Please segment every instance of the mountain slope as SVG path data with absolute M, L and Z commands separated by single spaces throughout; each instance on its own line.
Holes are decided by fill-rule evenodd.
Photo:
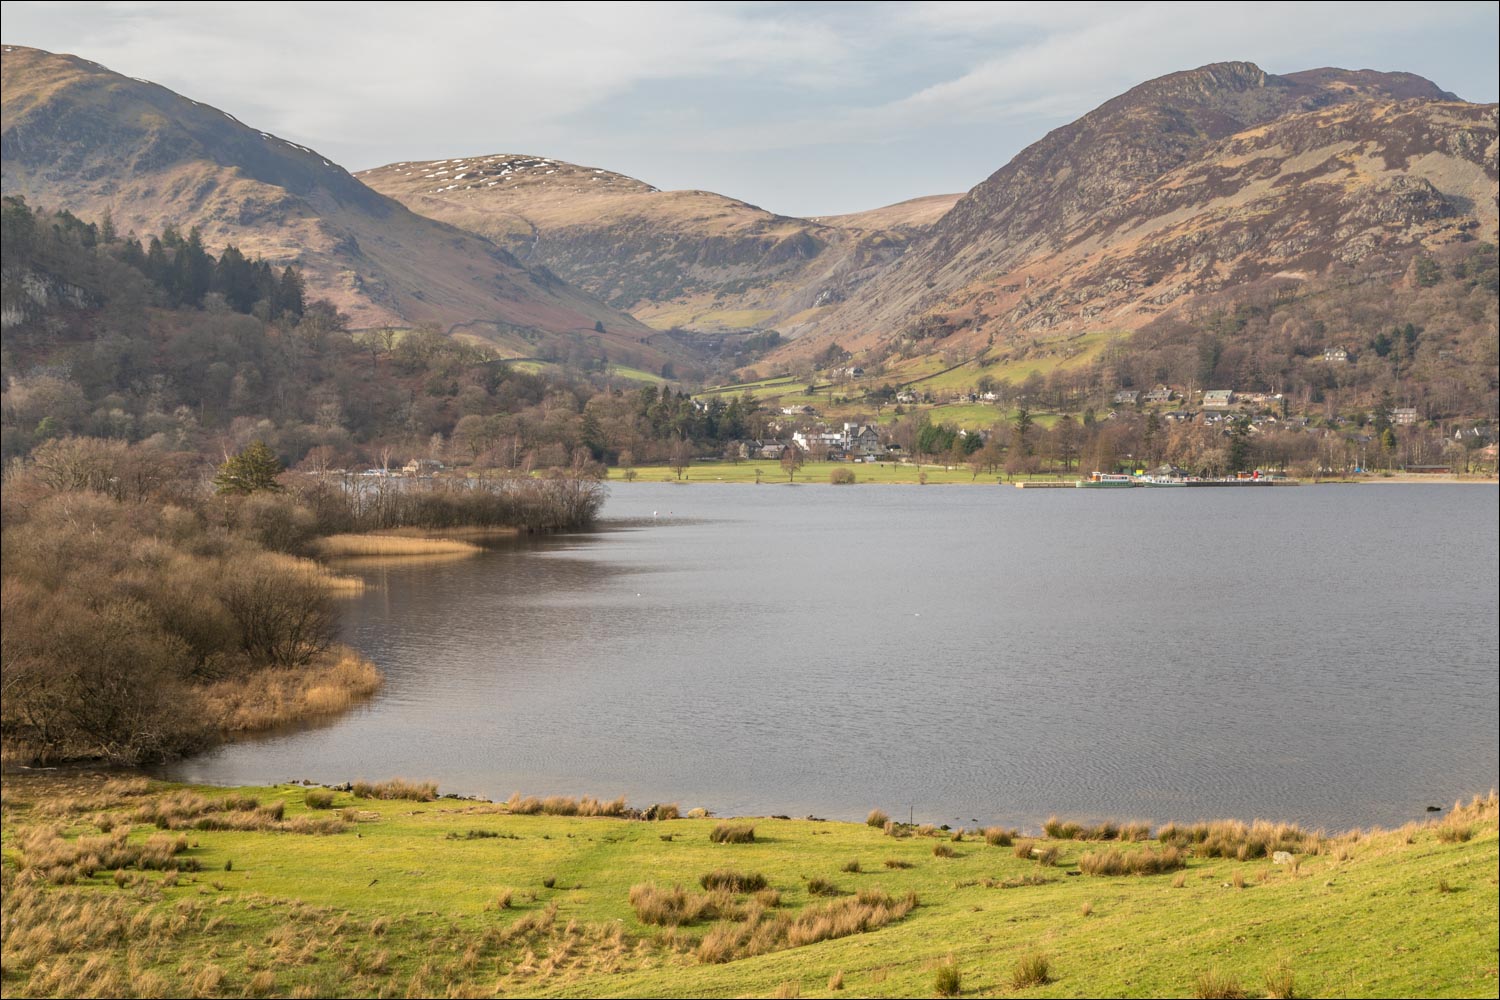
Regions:
M 715 330 L 755 327 L 795 328 L 811 310 L 851 297 L 862 283 L 897 257 L 924 227 L 949 207 L 956 196 L 939 196 L 856 216 L 809 220 L 779 216 L 739 200 L 704 191 L 665 191 L 618 173 L 536 156 L 500 154 L 485 156 L 393 164 L 359 173 L 359 179 L 420 213 L 483 234 L 528 262 L 537 263 L 654 326 Z
M 641 343 L 651 331 L 545 272 L 527 268 L 502 249 L 468 232 L 432 221 L 371 190 L 317 152 L 243 125 L 228 114 L 151 83 L 123 77 L 87 60 L 9 45 L 3 52 L 3 192 L 96 219 L 109 212 L 120 232 L 158 233 L 169 223 L 184 231 L 196 225 L 211 248 L 233 242 L 248 254 L 299 265 L 312 294 L 330 298 L 360 326 L 431 322 L 476 333 L 526 354 L 548 336 L 596 338 L 612 353 L 627 352 L 639 363 L 659 364 L 664 356 L 660 347 Z
M 787 357 L 810 354 L 829 342 L 880 352 L 892 341 L 951 337 L 968 346 L 1039 328 L 1133 328 L 1186 297 L 1285 269 L 1325 269 L 1333 261 L 1369 263 L 1467 235 L 1495 233 L 1495 108 L 1464 103 L 1413 75 L 1325 69 L 1276 77 L 1244 62 L 1214 65 L 1148 82 L 1038 141 L 962 198 L 903 258 L 815 326 L 811 336 L 784 349 Z

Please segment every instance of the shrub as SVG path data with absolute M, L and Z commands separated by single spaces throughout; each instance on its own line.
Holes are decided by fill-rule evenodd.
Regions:
M 1043 953 L 1032 951 L 1017 959 L 1012 968 L 1010 980 L 1013 989 L 1023 989 L 1046 984 L 1051 981 L 1049 960 Z
M 855 474 L 852 470 L 844 468 L 834 468 L 829 475 L 829 483 L 835 485 L 846 485 L 853 484 L 857 481 Z
M 733 893 L 754 893 L 766 888 L 768 883 L 765 877 L 758 873 L 746 873 L 725 869 L 720 869 L 702 875 L 699 880 L 701 886 L 706 890 L 723 890 Z
M 878 829 L 884 829 L 890 821 L 890 817 L 884 811 L 877 809 L 873 809 L 867 816 L 865 821 L 868 826 Z
M 753 825 L 741 824 L 720 823 L 715 826 L 709 835 L 712 843 L 746 844 L 755 842 L 755 829 Z

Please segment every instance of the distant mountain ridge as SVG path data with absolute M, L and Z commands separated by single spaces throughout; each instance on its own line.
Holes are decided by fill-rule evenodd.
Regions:
M 1495 241 L 1500 213 L 1496 105 L 1471 105 L 1415 74 L 1324 68 L 1276 76 L 1248 62 L 1218 63 L 1149 80 L 1038 140 L 966 194 L 934 196 L 845 216 L 796 220 L 711 191 L 666 191 L 614 171 L 534 155 L 500 154 L 390 164 L 352 176 L 312 151 L 245 127 L 223 112 L 75 58 L 8 46 L 4 56 L 4 190 L 95 217 L 110 209 L 119 230 L 155 231 L 165 222 L 200 226 L 211 245 L 234 241 L 249 254 L 300 263 L 313 294 L 328 294 L 360 324 L 432 322 L 504 344 L 521 355 L 565 346 L 653 369 L 686 350 L 659 330 L 678 327 L 705 333 L 774 328 L 790 339 L 767 361 L 773 367 L 802 365 L 835 343 L 865 360 L 979 349 L 1048 332 L 1133 330 L 1215 295 L 1270 278 L 1303 282 L 1344 267 L 1394 280 L 1415 256 L 1474 239 Z
M 543 270 L 527 268 L 505 250 L 466 231 L 418 215 L 368 187 L 317 152 L 245 125 L 229 114 L 145 81 L 130 79 L 84 59 L 18 46 L 3 47 L 3 190 L 8 194 L 98 220 L 108 211 L 119 232 L 159 233 L 169 223 L 184 231 L 196 225 L 212 248 L 234 243 L 248 254 L 300 266 L 311 295 L 329 297 L 359 327 L 431 323 L 494 340 L 510 353 L 532 353 L 540 339 L 579 338 L 652 367 L 675 355 L 670 342 L 645 343 L 653 331 Z
M 523 153 L 490 155 L 392 164 L 358 173 L 359 179 L 420 213 L 485 235 L 527 262 L 538 264 L 656 327 L 680 325 L 703 331 L 763 326 L 793 329 L 809 312 L 853 295 L 862 283 L 894 259 L 959 196 L 934 196 L 868 213 L 814 220 L 784 217 L 736 199 L 705 191 L 666 191 L 613 171 Z
M 1413 74 L 1323 69 L 1276 77 L 1249 63 L 1222 63 L 1150 80 L 1039 140 L 967 194 L 893 265 L 866 285 L 861 295 L 813 323 L 808 336 L 786 348 L 787 356 L 806 355 L 831 342 L 880 352 L 894 339 L 952 338 L 969 345 L 1033 330 L 1094 325 L 1133 329 L 1179 299 L 1281 269 L 1311 268 L 1496 231 L 1495 106 L 1471 105 Z

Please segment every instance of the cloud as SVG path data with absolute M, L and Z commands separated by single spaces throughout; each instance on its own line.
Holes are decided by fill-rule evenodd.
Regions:
M 715 189 L 718 177 L 754 185 L 759 161 L 777 189 L 727 191 L 754 201 L 783 203 L 841 187 L 812 177 L 801 196 L 786 157 L 817 148 L 819 163 L 846 162 L 849 197 L 868 197 L 857 177 L 872 148 L 918 150 L 937 141 L 937 155 L 910 158 L 906 190 L 891 190 L 890 200 L 953 186 L 951 170 L 935 181 L 945 134 L 990 162 L 965 166 L 975 182 L 1032 139 L 1146 79 L 1213 61 L 1245 58 L 1275 73 L 1329 64 L 1417 71 L 1471 99 L 1494 100 L 1497 49 L 1493 3 L 1395 4 L 1270 3 L 1253 5 L 966 3 L 868 4 L 521 4 L 487 5 L 76 3 L 4 3 L 6 41 L 77 53 L 128 75 L 151 79 L 358 169 L 394 160 L 505 151 L 589 155 L 600 166 L 642 165 L 654 180 Z M 975 130 L 993 138 L 987 146 L 970 140 Z

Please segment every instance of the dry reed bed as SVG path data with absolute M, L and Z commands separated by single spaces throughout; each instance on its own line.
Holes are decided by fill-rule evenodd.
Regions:
M 415 537 L 406 535 L 368 534 L 351 534 L 328 535 L 317 540 L 314 545 L 319 555 L 325 558 L 352 558 L 451 555 L 472 555 L 481 551 L 479 546 L 454 538 Z
M 249 732 L 262 731 L 291 723 L 338 714 L 371 697 L 382 685 L 383 679 L 374 664 L 346 648 L 338 648 L 309 666 L 300 668 L 267 668 L 244 675 L 215 682 L 198 689 L 207 713 L 225 732 Z

